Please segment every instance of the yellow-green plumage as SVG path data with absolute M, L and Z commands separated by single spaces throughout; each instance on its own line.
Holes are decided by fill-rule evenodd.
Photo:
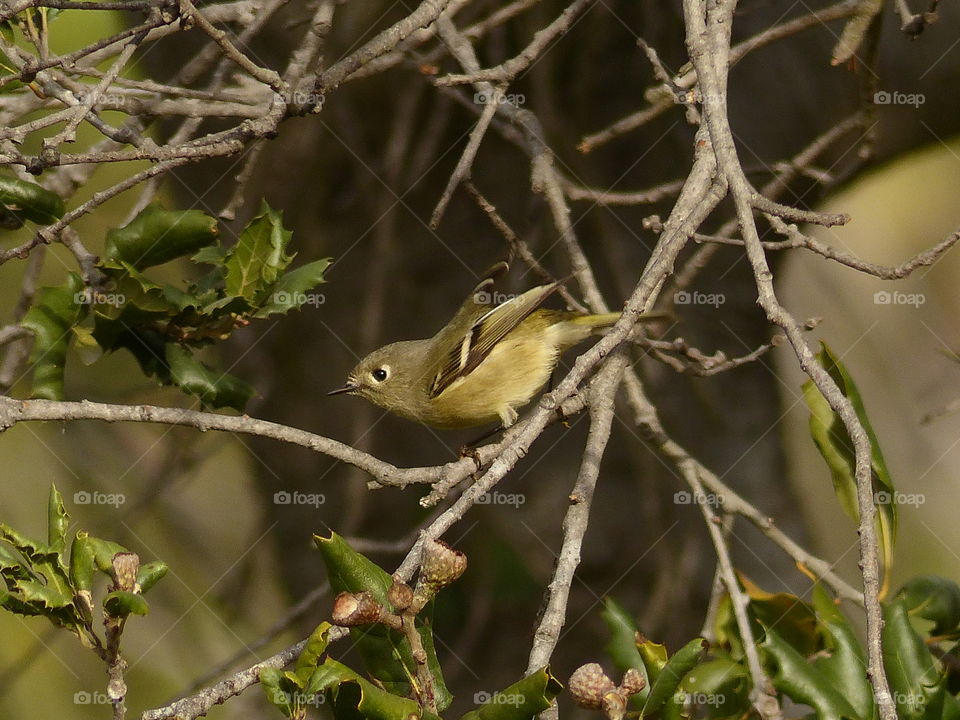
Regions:
M 489 355 L 472 372 L 454 382 L 440 394 L 420 407 L 418 419 L 436 427 L 464 427 L 500 421 L 507 427 L 516 420 L 516 409 L 527 404 L 548 381 L 560 353 L 585 339 L 597 330 L 612 325 L 619 317 L 619 312 L 603 315 L 586 315 L 542 309 L 533 312 L 494 346 Z
M 506 428 L 516 422 L 517 409 L 527 404 L 547 382 L 561 352 L 616 322 L 621 313 L 593 315 L 538 307 L 557 287 L 557 283 L 536 287 L 496 307 L 486 303 L 494 277 L 506 268 L 494 265 L 451 321 L 432 338 L 394 343 L 378 349 L 359 362 L 348 377 L 347 384 L 333 393 L 346 392 L 359 395 L 397 415 L 438 428 L 460 428 L 500 421 Z

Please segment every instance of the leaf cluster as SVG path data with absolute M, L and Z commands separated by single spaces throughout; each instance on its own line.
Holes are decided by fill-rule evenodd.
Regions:
M 258 215 L 243 229 L 236 244 L 228 249 L 219 244 L 217 220 L 199 210 L 168 211 L 155 204 L 144 209 L 126 226 L 106 232 L 105 256 L 96 266 L 102 278 L 97 287 L 85 287 L 80 277 L 72 272 L 62 286 L 42 288 L 22 324 L 36 336 L 31 358 L 33 370 L 32 396 L 50 399 L 64 398 L 64 373 L 70 346 L 74 344 L 94 355 L 125 349 L 136 358 L 144 374 L 199 398 L 205 406 L 242 409 L 253 393 L 252 385 L 203 363 L 196 353 L 203 347 L 228 338 L 233 331 L 260 319 L 299 308 L 317 296 L 308 293 L 323 281 L 330 259 L 320 259 L 289 270 L 295 254 L 287 251 L 293 234 L 283 227 L 281 214 L 264 203 Z M 188 277 L 198 277 L 178 287 L 148 276 L 148 269 L 189 257 Z
M 100 603 L 105 624 L 122 622 L 131 614 L 146 615 L 149 607 L 143 596 L 167 573 L 167 566 L 159 561 L 141 565 L 137 557 L 133 563 L 120 563 L 120 559 L 133 559 L 135 555 L 119 544 L 78 531 L 73 536 L 68 553 L 67 536 L 70 520 L 61 495 L 55 486 L 51 486 L 48 503 L 48 532 L 46 540 L 33 539 L 0 521 L 0 607 L 16 614 L 45 617 L 56 626 L 72 631 L 84 645 L 99 651 L 105 646 L 94 629 L 94 611 L 97 605 L 93 594 L 95 577 L 100 574 L 109 578 L 110 584 Z M 119 567 L 134 567 L 134 576 L 127 578 L 120 574 Z
M 421 696 L 413 650 L 402 633 L 379 624 L 351 628 L 351 644 L 358 649 L 366 674 L 366 678 L 330 656 L 324 657 L 330 625 L 324 622 L 314 631 L 293 670 L 264 669 L 260 678 L 268 700 L 291 720 L 303 720 L 310 706 L 327 705 L 336 720 L 408 720 L 412 718 L 436 719 L 436 715 L 415 699 Z M 385 607 L 395 610 L 387 594 L 395 581 L 390 574 L 350 547 L 340 536 L 333 533 L 328 537 L 315 536 L 334 591 L 356 593 L 369 592 Z M 549 707 L 562 686 L 545 667 L 498 692 L 489 694 L 486 702 L 464 715 L 460 720 L 530 720 Z M 441 713 L 449 707 L 453 699 L 444 681 L 433 643 L 432 602 L 417 614 L 417 633 L 424 651 L 437 712 Z

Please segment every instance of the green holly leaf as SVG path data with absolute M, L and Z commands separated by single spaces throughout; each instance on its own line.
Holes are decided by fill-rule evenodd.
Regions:
M 144 615 L 148 614 L 148 605 L 145 599 L 139 594 L 127 591 L 113 591 L 106 595 L 103 602 L 104 611 L 109 615 L 116 618 L 124 618 L 131 614 Z
M 317 667 L 321 657 L 326 650 L 329 640 L 329 632 L 332 627 L 330 623 L 324 622 L 317 626 L 309 638 L 296 663 L 295 672 L 305 686 Z
M 813 439 L 830 470 L 836 495 L 844 512 L 855 522 L 859 522 L 859 510 L 855 469 L 855 453 L 852 442 L 841 418 L 837 415 L 811 380 L 803 384 L 803 394 L 811 413 L 810 430 Z M 885 568 L 883 593 L 885 594 L 889 579 L 897 527 L 896 492 L 876 436 L 870 423 L 860 393 L 848 371 L 826 344 L 822 342 L 818 360 L 852 404 L 862 425 L 868 436 L 872 447 L 871 471 L 874 496 L 878 509 L 877 520 Z
M 679 687 L 678 704 L 707 708 L 712 717 L 740 717 L 747 713 L 750 706 L 749 691 L 750 687 L 749 673 L 745 665 L 726 658 L 720 658 L 697 665 L 685 675 Z
M 69 582 L 78 591 L 85 591 L 89 592 L 92 588 L 96 568 L 94 558 L 94 551 L 87 533 L 78 531 L 72 543 L 71 548 L 69 570 Z
M 12 612 L 25 615 L 43 615 L 57 626 L 75 628 L 82 624 L 82 619 L 74 601 L 75 591 L 65 564 L 63 532 L 69 519 L 63 509 L 62 497 L 53 485 L 48 502 L 48 543 L 24 535 L 5 523 L 0 523 L 0 540 L 8 545 L 0 544 L 0 606 Z
M 750 601 L 748 608 L 752 616 L 765 626 L 775 626 L 779 635 L 803 655 L 811 654 L 817 649 L 820 638 L 818 633 L 817 618 L 812 607 L 795 595 L 788 593 L 770 593 L 762 589 L 738 571 L 737 577 Z
M 549 666 L 545 666 L 507 687 L 488 696 L 480 707 L 464 716 L 461 720 L 469 718 L 476 720 L 532 720 L 552 705 L 554 699 L 564 687 L 551 673 Z
M 293 233 L 283 228 L 281 212 L 271 209 L 264 200 L 261 205 L 260 213 L 248 224 L 241 234 L 237 243 L 228 253 L 224 264 L 226 268 L 226 292 L 228 296 L 242 297 L 258 306 L 256 299 L 262 297 L 274 284 L 295 256 L 286 252 Z
M 639 671 L 644 680 L 644 687 L 640 692 L 631 697 L 631 702 L 643 703 L 649 693 L 652 682 L 645 663 L 637 646 L 639 632 L 631 615 L 613 598 L 608 596 L 603 599 L 604 607 L 601 614 L 611 636 L 604 649 L 621 673 L 631 668 Z
M 945 675 L 938 669 L 930 650 L 912 626 L 903 599 L 883 605 L 882 648 L 884 665 L 897 708 L 897 717 L 906 720 L 940 720 L 944 707 L 945 685 Z
M 120 269 L 125 262 L 139 270 L 164 263 L 176 258 L 193 254 L 202 248 L 216 242 L 218 231 L 216 219 L 199 210 L 167 211 L 155 203 L 142 210 L 127 226 L 108 230 L 106 239 L 104 268 Z
M 243 380 L 217 370 L 198 360 L 189 349 L 175 343 L 167 343 L 165 356 L 169 369 L 171 383 L 181 388 L 184 392 L 198 397 L 205 406 L 217 408 L 222 407 L 230 407 L 242 412 L 246 403 L 254 393 L 254 388 Z
M 846 697 L 846 689 L 835 687 L 830 676 L 819 670 L 771 628 L 765 628 L 765 638 L 760 644 L 768 661 L 774 665 L 775 671 L 771 678 L 775 688 L 796 702 L 814 707 L 818 720 L 869 720 L 858 714 Z
M 266 667 L 260 670 L 260 683 L 264 691 L 267 700 L 289 718 L 299 717 L 296 713 L 299 708 L 297 700 L 302 688 L 290 679 L 287 673 L 278 668 Z M 299 715 L 300 719 L 305 716 Z
M 36 184 L 15 178 L 0 176 L 0 206 L 4 220 L 2 226 L 11 230 L 23 225 L 25 219 L 43 226 L 53 224 L 65 214 L 64 202 L 60 196 Z M 0 61 L 6 61 L 5 57 L 0 56 Z
M 953 580 L 933 575 L 922 575 L 910 579 L 898 592 L 896 597 L 903 605 L 911 616 L 921 617 L 934 623 L 931 634 L 941 635 L 954 631 L 960 624 L 960 588 Z
M 326 692 L 331 701 L 330 704 L 334 720 L 424 720 L 435 717 L 425 713 L 415 701 L 389 692 L 363 678 L 346 666 L 328 657 L 322 665 L 316 669 L 304 691 L 304 701 L 314 700 L 314 693 Z
M 872 689 L 866 675 L 867 658 L 855 630 L 832 598 L 820 584 L 815 584 L 812 601 L 825 646 L 813 662 L 814 667 L 831 681 L 834 687 L 842 689 L 845 697 L 860 718 L 872 718 L 875 713 Z
M 698 664 L 706 648 L 707 644 L 703 638 L 695 638 L 671 656 L 653 683 L 641 714 L 645 716 L 662 709 L 664 704 L 674 696 L 684 676 Z
M 70 518 L 65 509 L 62 496 L 52 483 L 48 499 L 48 545 L 60 555 L 64 552 L 66 544 L 66 532 L 69 526 Z
M 319 284 L 325 282 L 323 274 L 332 261 L 329 257 L 306 264 L 283 275 L 263 298 L 264 304 L 254 313 L 254 317 L 262 318 L 277 313 L 285 313 L 292 309 L 298 309 L 306 304 L 316 305 L 323 304 L 325 299 L 323 294 L 309 292 Z
M 66 284 L 58 287 L 45 287 L 38 292 L 35 302 L 23 318 L 21 325 L 34 333 L 35 339 L 29 362 L 33 370 L 32 397 L 54 400 L 62 400 L 64 396 L 64 374 L 68 348 L 73 335 L 71 331 L 85 313 L 82 297 L 83 282 L 78 275 L 69 272 Z
M 154 561 L 140 566 L 137 573 L 136 582 L 140 589 L 140 593 L 144 594 L 152 588 L 168 571 L 167 565 L 161 561 Z

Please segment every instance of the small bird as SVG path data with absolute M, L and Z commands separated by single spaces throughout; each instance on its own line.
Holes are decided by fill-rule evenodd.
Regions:
M 464 428 L 500 421 L 505 429 L 517 422 L 517 408 L 525 406 L 548 380 L 561 352 L 616 323 L 621 313 L 589 314 L 540 308 L 541 304 L 562 284 L 558 282 L 537 286 L 502 303 L 492 304 L 494 281 L 510 267 L 502 261 L 489 269 L 449 323 L 432 338 L 397 342 L 382 347 L 363 358 L 349 374 L 345 385 L 327 394 L 356 394 L 399 416 L 441 429 Z M 661 319 L 663 314 L 649 314 L 641 319 Z

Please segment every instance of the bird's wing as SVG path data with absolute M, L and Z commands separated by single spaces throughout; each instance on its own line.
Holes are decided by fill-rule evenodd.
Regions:
M 542 304 L 547 297 L 559 287 L 559 282 L 536 287 L 491 309 L 480 316 L 461 337 L 455 338 L 449 351 L 441 357 L 439 369 L 430 388 L 430 398 L 436 397 L 457 380 L 468 375 L 485 359 L 499 342 Z M 476 287 L 480 290 L 486 280 Z

